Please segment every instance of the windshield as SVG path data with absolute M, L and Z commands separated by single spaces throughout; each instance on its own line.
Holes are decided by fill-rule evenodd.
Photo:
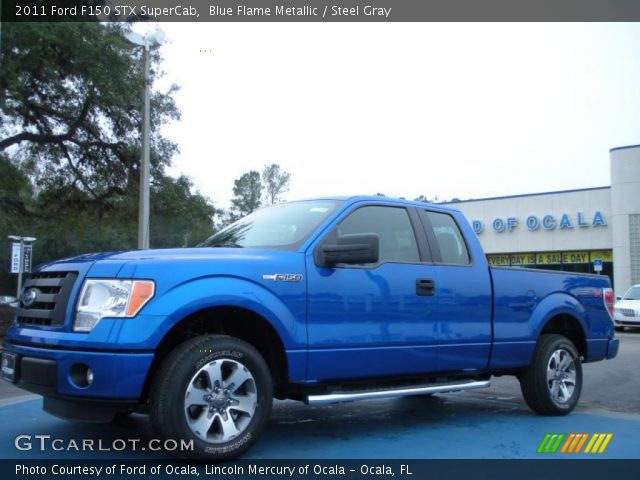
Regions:
M 316 201 L 304 201 L 280 204 L 259 210 L 235 222 L 207 239 L 198 247 L 251 247 L 285 249 L 296 249 L 336 208 L 341 202 L 330 200 L 318 200 Z
M 634 286 L 629 289 L 626 293 L 623 298 L 625 300 L 640 300 L 640 286 Z

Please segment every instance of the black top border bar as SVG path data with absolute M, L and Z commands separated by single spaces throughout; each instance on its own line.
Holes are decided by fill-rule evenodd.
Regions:
M 640 0 L 355 0 L 234 0 L 2 0 L 2 22 L 36 22 L 143 21 L 176 22 L 418 22 L 476 21 L 519 22 L 633 22 L 640 21 Z

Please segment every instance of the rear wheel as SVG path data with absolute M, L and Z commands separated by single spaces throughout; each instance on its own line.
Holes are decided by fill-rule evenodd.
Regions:
M 527 405 L 534 411 L 543 415 L 566 415 L 574 409 L 579 399 L 582 386 L 582 371 L 580 357 L 575 347 L 571 341 L 562 335 L 542 335 L 539 340 L 534 353 L 532 363 L 519 377 L 522 392 Z
M 232 337 L 217 335 L 210 335 L 193 339 L 177 347 L 164 362 L 152 386 L 150 405 L 150 415 L 152 423 L 163 438 L 193 440 L 194 451 L 179 452 L 179 456 L 217 460 L 235 458 L 250 448 L 263 430 L 271 412 L 273 389 L 270 371 L 261 355 L 248 343 Z

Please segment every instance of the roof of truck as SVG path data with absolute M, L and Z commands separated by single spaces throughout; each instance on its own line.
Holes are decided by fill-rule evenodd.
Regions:
M 420 207 L 429 206 L 444 210 L 457 210 L 456 208 L 449 205 L 445 205 L 414 201 L 405 199 L 382 196 L 369 196 L 365 195 L 345 196 L 336 195 L 334 196 L 325 196 L 299 199 L 294 201 L 334 200 L 351 203 L 360 202 L 381 202 L 407 206 L 416 206 Z

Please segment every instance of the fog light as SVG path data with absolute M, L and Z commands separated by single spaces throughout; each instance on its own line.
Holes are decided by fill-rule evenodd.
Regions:
M 75 386 L 79 388 L 88 388 L 93 381 L 93 372 L 86 364 L 77 363 L 71 367 L 69 376 L 71 383 Z

